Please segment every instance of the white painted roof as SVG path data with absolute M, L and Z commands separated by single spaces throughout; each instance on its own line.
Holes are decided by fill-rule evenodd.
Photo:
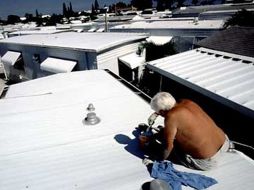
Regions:
M 166 76 L 174 76 L 189 82 L 201 88 L 225 98 L 250 109 L 254 110 L 254 63 L 254 58 L 247 57 L 238 55 L 214 51 L 208 49 L 202 48 L 197 49 L 178 54 L 153 61 L 147 64 L 152 67 L 151 68 L 156 70 Z M 244 63 L 247 61 L 249 63 Z
M 13 66 L 21 54 L 20 52 L 8 51 L 2 56 L 2 57 L 1 59 L 4 64 L 5 65 L 9 65 Z
M 13 37 L 6 39 L 1 40 L 0 43 L 9 43 L 20 44 L 40 46 L 46 47 L 44 46 L 56 47 L 76 49 L 81 49 L 89 51 L 99 51 L 119 45 L 137 40 L 145 39 L 146 35 L 139 33 L 140 34 L 130 33 L 81 33 L 71 32 L 62 33 L 45 35 L 29 35 Z
M 253 179 L 254 173 L 254 160 L 251 159 L 240 152 L 236 151 L 231 153 L 229 152 L 225 153 L 220 157 L 220 161 L 218 166 L 214 169 L 209 171 L 200 171 L 188 169 L 182 166 L 177 165 L 175 167 L 177 170 L 189 172 L 193 173 L 197 173 L 214 178 L 218 181 L 218 183 L 206 189 L 209 190 L 237 190 L 241 189 L 252 190 L 253 188 L 254 183 Z M 182 190 L 188 189 L 188 190 L 192 189 L 193 190 L 193 188 L 183 186 Z
M 71 72 L 77 63 L 76 61 L 65 60 L 63 59 L 48 57 L 40 64 L 41 70 L 48 71 L 54 73 L 64 73 Z
M 100 70 L 87 71 L 57 74 L 10 86 L 5 99 L 0 99 L 0 146 L 0 179 L 1 189 L 7 190 L 30 189 L 43 190 L 47 189 L 62 190 L 78 189 L 95 190 L 128 190 L 135 189 L 139 190 L 142 184 L 152 180 L 146 168 L 139 157 L 135 156 L 140 153 L 137 143 L 134 139 L 133 130 L 140 123 L 144 123 L 152 112 L 149 104 L 105 72 Z M 251 159 L 240 153 L 236 152 L 223 154 L 222 161 L 217 169 L 205 172 L 190 170 L 175 164 L 176 169 L 202 174 L 216 179 L 219 183 L 208 189 L 249 189 L 253 188 L 254 165 Z M 99 124 L 92 126 L 85 126 L 82 122 L 87 113 L 86 109 L 89 103 L 93 103 L 97 116 L 102 120 Z M 162 118 L 156 119 L 156 125 L 162 124 Z M 183 190 L 191 188 L 183 186 Z
M 137 147 L 132 132 L 139 123 L 146 122 L 152 111 L 147 103 L 114 78 L 103 71 L 95 70 L 62 74 L 58 74 L 10 86 L 5 99 L 0 99 L 0 147 L 0 179 L 1 189 L 9 190 L 26 189 L 42 189 L 67 190 L 80 188 L 85 189 L 117 189 L 122 190 L 139 189 L 142 183 L 149 179 L 149 175 L 140 158 L 125 150 L 126 144 L 121 144 L 114 138 L 127 142 L 128 138 L 132 141 L 127 148 L 137 151 Z M 99 124 L 92 126 L 84 126 L 83 121 L 87 113 L 86 109 L 89 103 L 93 103 L 96 114 L 101 120 Z
M 125 55 L 121 57 L 119 57 L 120 62 L 121 61 L 130 68 L 133 69 L 144 64 L 145 62 L 145 58 L 144 56 L 140 56 L 138 55 L 134 52 L 135 53 L 132 53 Z
M 182 20 L 176 21 L 178 20 L 174 20 L 170 21 L 168 20 L 166 21 L 158 21 L 148 22 L 142 21 L 138 22 L 134 22 L 130 24 L 128 24 L 118 25 L 111 28 L 116 29 L 123 29 L 121 28 L 127 29 L 125 28 L 132 29 L 140 29 L 138 28 L 147 29 L 218 29 L 223 27 L 224 21 L 222 20 L 201 20 L 196 23 L 191 20 Z

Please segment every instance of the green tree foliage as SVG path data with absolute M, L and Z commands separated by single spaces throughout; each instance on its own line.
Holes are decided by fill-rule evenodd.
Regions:
M 229 27 L 230 26 L 241 26 L 254 27 L 254 12 L 252 11 L 248 11 L 245 9 L 241 9 L 243 10 L 239 11 L 236 13 L 230 18 L 225 22 L 224 27 L 225 28 Z
M 36 17 L 39 17 L 39 14 L 37 8 L 36 11 Z
M 90 19 L 93 20 L 97 19 L 96 12 L 94 5 L 93 3 L 91 9 Z
M 7 18 L 7 24 L 14 24 L 20 22 L 20 17 L 16 15 L 9 15 Z
M 123 2 L 119 2 L 114 5 L 118 8 L 126 8 L 128 6 Z
M 67 10 L 66 5 L 67 4 L 63 3 L 63 16 L 66 17 L 67 15 Z
M 63 5 L 63 16 L 68 18 L 74 16 L 75 14 L 75 13 L 72 8 L 72 4 L 70 1 L 68 8 L 64 2 Z
M 94 15 L 96 12 L 94 6 L 94 4 L 92 4 L 91 13 Z
M 33 14 L 25 13 L 26 21 L 29 22 L 34 21 L 34 19 Z
M 58 23 L 61 23 L 62 15 L 53 14 L 50 18 L 47 18 L 43 19 L 43 22 L 46 23 L 46 26 L 55 26 L 57 22 Z
M 168 43 L 162 46 L 158 46 L 153 44 L 154 43 L 148 43 L 146 46 L 146 61 L 150 61 L 154 60 L 171 55 L 177 54 L 176 53 L 175 45 L 171 42 Z
M 100 9 L 99 4 L 97 0 L 95 0 L 94 5 L 94 7 L 96 11 Z
M 139 10 L 143 10 L 148 8 L 152 8 L 153 4 L 153 1 L 151 0 L 131 0 L 131 5 L 135 7 Z
M 184 5 L 184 1 L 186 0 L 179 0 L 177 1 L 177 5 L 178 9 L 179 7 L 183 7 Z
M 214 4 L 215 0 L 201 0 L 200 3 L 200 5 L 210 5 Z
M 198 0 L 192 0 L 192 4 L 195 5 L 199 4 L 198 3 Z
M 72 4 L 70 1 L 69 6 L 69 12 L 73 13 Z
M 120 14 L 119 10 L 124 9 L 128 7 L 128 5 L 123 2 L 119 2 L 115 4 L 113 4 L 110 6 L 109 7 L 109 12 L 114 12 L 118 14 Z
M 175 1 L 176 0 L 157 0 L 157 9 L 158 11 L 162 11 L 166 9 L 172 9 L 172 6 Z M 178 0 L 182 2 L 184 1 L 182 0 Z
M 165 9 L 165 5 L 162 0 L 158 0 L 157 3 L 157 8 L 156 6 L 157 11 L 164 11 Z

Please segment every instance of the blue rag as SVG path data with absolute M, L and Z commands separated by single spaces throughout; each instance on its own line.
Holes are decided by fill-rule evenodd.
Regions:
M 180 190 L 182 189 L 181 185 L 189 186 L 198 190 L 207 188 L 208 187 L 217 183 L 218 182 L 214 179 L 203 175 L 193 173 L 181 172 L 174 169 L 173 166 L 172 162 L 168 161 L 154 161 L 151 173 L 151 177 L 155 178 L 156 179 L 160 179 L 165 181 L 171 186 L 173 190 Z

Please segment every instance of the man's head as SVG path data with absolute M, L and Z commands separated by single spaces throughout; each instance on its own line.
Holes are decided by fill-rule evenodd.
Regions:
M 162 113 L 166 112 L 173 108 L 176 103 L 176 101 L 175 99 L 170 93 L 166 92 L 159 92 L 153 97 L 150 103 L 151 108 L 157 113 L 163 115 Z

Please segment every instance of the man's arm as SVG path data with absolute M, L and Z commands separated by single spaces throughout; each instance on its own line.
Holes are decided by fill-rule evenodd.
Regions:
M 168 158 L 173 148 L 173 145 L 175 137 L 177 132 L 177 128 L 175 123 L 172 119 L 168 118 L 167 120 L 166 118 L 164 124 L 165 122 L 164 135 L 164 143 L 163 160 L 164 160 Z

